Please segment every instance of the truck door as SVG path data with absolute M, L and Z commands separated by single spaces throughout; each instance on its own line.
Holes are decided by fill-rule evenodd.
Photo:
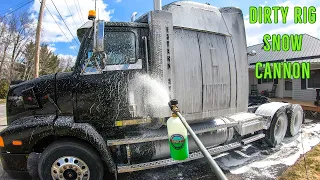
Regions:
M 75 118 L 77 122 L 97 122 L 112 126 L 113 126 L 116 119 L 124 119 L 130 117 L 128 106 L 127 91 L 129 81 L 136 72 L 142 71 L 142 62 L 139 56 L 138 30 L 133 28 L 117 27 L 108 27 L 105 31 L 105 48 L 106 58 L 104 60 L 96 59 L 99 65 L 104 65 L 102 72 L 100 72 L 94 61 L 87 64 L 86 57 L 81 57 L 80 63 L 83 73 L 79 73 L 77 78 L 76 93 L 76 114 Z M 92 39 L 89 46 L 84 46 L 84 56 L 90 56 L 91 54 L 90 47 L 92 47 Z

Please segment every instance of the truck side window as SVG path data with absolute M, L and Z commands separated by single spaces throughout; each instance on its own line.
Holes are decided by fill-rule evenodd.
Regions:
M 105 49 L 107 57 L 106 65 L 111 65 L 126 64 L 130 63 L 135 62 L 136 58 L 135 35 L 133 32 L 125 32 L 121 31 L 123 32 L 106 32 L 105 35 Z

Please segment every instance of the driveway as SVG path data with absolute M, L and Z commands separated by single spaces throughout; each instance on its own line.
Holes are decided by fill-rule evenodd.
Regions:
M 6 118 L 6 108 L 5 104 L 0 104 L 0 132 L 4 127 L 5 129 L 6 123 L 7 125 Z
M 320 143 L 320 123 L 310 120 L 306 120 L 306 124 L 303 125 L 301 133 L 295 137 L 290 138 L 286 138 L 280 146 L 276 148 L 270 148 L 263 144 L 258 144 L 258 143 L 245 146 L 241 149 L 222 154 L 221 157 L 217 157 L 216 161 L 222 169 L 226 172 L 228 179 L 242 180 L 246 179 L 258 179 L 265 180 L 274 179 L 285 171 L 289 166 L 293 165 L 300 156 L 311 149 L 314 146 Z M 183 179 L 185 180 L 189 179 L 212 180 L 216 179 L 204 158 L 199 160 L 193 161 L 177 165 L 169 166 L 168 167 L 129 173 L 119 175 L 120 180 L 160 180 Z M 0 125 L 6 125 L 5 114 L 5 108 L 4 104 L 0 104 Z M 0 180 L 11 180 L 3 170 L 0 164 Z

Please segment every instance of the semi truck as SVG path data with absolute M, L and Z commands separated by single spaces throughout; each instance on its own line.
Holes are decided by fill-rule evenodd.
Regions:
M 295 136 L 299 131 L 304 119 L 303 110 L 299 104 L 272 102 L 248 108 L 248 98 L 249 94 L 247 48 L 243 14 L 239 8 L 231 7 L 218 8 L 211 5 L 185 1 L 178 1 L 162 6 L 160 0 L 155 0 L 153 10 L 129 22 L 106 22 L 95 18 L 95 11 L 89 11 L 89 21 L 76 31 L 81 44 L 73 71 L 48 75 L 11 85 L 8 93 L 6 106 L 7 126 L 0 134 L 1 161 L 3 168 L 10 176 L 26 178 L 36 174 L 41 179 L 90 179 L 117 178 L 118 174 L 163 167 L 198 159 L 204 157 L 192 138 L 188 138 L 189 157 L 182 161 L 176 161 L 170 158 L 166 120 L 172 115 L 167 104 L 171 98 L 179 100 L 179 108 L 181 113 L 212 156 L 235 149 L 256 141 L 265 142 L 272 147 L 278 146 L 285 136 Z

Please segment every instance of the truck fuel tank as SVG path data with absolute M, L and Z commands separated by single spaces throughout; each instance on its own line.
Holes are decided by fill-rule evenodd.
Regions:
M 167 131 L 166 127 L 161 129 L 153 131 L 148 132 L 144 131 L 140 138 L 145 140 L 150 138 L 150 141 L 146 142 L 138 143 L 134 143 L 120 146 L 124 157 L 128 157 L 128 153 L 130 156 L 130 162 L 133 163 L 150 162 L 148 161 L 164 158 L 170 157 L 170 150 L 168 142 Z M 211 147 L 226 143 L 233 139 L 234 131 L 232 126 L 237 125 L 224 118 L 219 119 L 215 119 L 210 121 L 200 123 L 192 124 L 190 128 L 194 129 L 199 138 L 206 147 Z M 198 148 L 193 139 L 189 134 L 188 140 L 189 148 L 189 152 L 191 153 L 198 150 Z M 213 131 L 214 127 L 222 126 L 223 124 L 226 127 L 222 128 L 218 128 Z M 127 143 L 133 139 L 129 137 Z M 136 142 L 139 142 L 139 139 L 136 139 Z M 112 141 L 108 141 L 109 145 Z M 161 136 L 165 136 L 162 139 Z M 151 141 L 152 138 L 155 141 Z M 155 140 L 159 138 L 161 140 Z M 231 125 L 228 127 L 226 126 Z

